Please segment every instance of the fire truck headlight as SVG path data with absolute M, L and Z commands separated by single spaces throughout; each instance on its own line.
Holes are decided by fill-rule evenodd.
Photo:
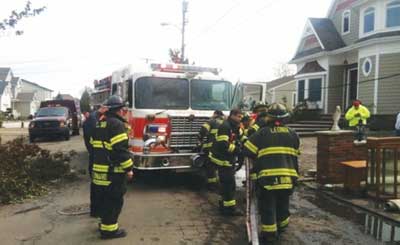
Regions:
M 157 136 L 157 139 L 156 139 L 158 143 L 166 142 L 166 136 Z

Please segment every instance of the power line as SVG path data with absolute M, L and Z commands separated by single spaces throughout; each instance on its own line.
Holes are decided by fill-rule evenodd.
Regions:
M 192 41 L 196 40 L 213 29 L 214 28 L 225 18 L 236 8 L 242 3 L 239 1 L 235 1 L 237 2 L 233 5 L 218 18 L 216 20 L 213 24 L 209 25 L 202 30 L 197 36 L 192 39 Z
M 380 81 L 388 79 L 395 77 L 400 77 L 400 73 L 396 73 L 391 75 L 380 77 L 372 79 L 362 80 L 363 81 L 358 81 L 358 84 L 362 84 L 373 81 Z M 321 87 L 321 90 L 329 89 L 342 88 L 346 87 L 351 84 L 350 83 L 346 83 L 342 84 L 333 86 L 329 86 Z M 281 89 L 283 90 L 276 89 L 275 92 L 297 92 L 297 90 L 287 90 Z M 304 91 L 315 90 L 317 89 L 309 89 L 311 88 L 305 89 L 304 87 Z M 267 88 L 267 90 L 271 90 L 269 89 Z M 301 80 L 303 79 L 298 79 Z
M 202 32 L 190 41 L 189 44 L 190 45 L 197 40 L 202 36 L 210 31 L 217 26 L 217 24 L 221 22 L 225 17 L 229 15 L 229 13 L 235 8 L 237 7 L 242 3 L 238 2 L 234 5 L 225 12 L 221 17 L 216 20 L 214 24 L 204 28 L 204 31 Z M 256 10 L 255 13 L 257 14 L 261 13 L 264 10 L 272 6 L 276 1 L 270 0 L 267 4 Z M 234 30 L 235 30 L 240 26 L 248 21 L 254 17 L 253 13 L 252 15 L 251 13 L 251 17 L 247 17 L 243 19 L 244 20 L 239 23 L 234 25 L 233 31 Z

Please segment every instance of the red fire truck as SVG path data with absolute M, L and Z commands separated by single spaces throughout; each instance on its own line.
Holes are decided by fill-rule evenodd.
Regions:
M 178 171 L 192 170 L 196 168 L 192 161 L 196 155 L 197 135 L 201 127 L 210 117 L 214 110 L 222 110 L 226 115 L 229 111 L 232 103 L 232 83 L 221 77 L 218 69 L 213 68 L 176 64 L 152 64 L 146 69 L 136 70 L 132 65 L 112 73 L 112 94 L 120 95 L 126 102 L 128 109 L 126 116 L 131 128 L 129 135 L 130 148 L 134 157 L 134 168 L 141 170 L 151 170 L 170 169 Z

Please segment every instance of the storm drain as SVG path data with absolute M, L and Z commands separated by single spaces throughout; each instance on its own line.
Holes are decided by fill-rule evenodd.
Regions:
M 85 203 L 87 204 L 83 204 L 73 205 L 69 206 L 57 211 L 58 214 L 63 215 L 74 216 L 78 215 L 82 215 L 90 213 L 90 209 L 89 204 Z

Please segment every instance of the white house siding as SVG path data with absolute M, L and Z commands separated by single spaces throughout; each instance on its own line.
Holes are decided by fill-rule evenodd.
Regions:
M 30 107 L 31 102 L 19 102 L 15 103 L 15 110 L 18 111 L 20 117 L 26 117 L 30 115 L 31 114 Z
M 386 79 L 378 81 L 378 101 L 377 110 L 379 114 L 397 114 L 400 110 L 400 75 L 395 77 Z M 380 65 L 379 70 L 379 77 L 385 77 L 400 73 L 400 53 L 394 53 L 392 54 L 381 54 L 379 61 Z
M 7 108 L 11 108 L 11 90 L 9 84 L 4 90 L 2 95 L 0 95 L 0 111 L 6 112 Z
M 32 84 L 28 83 L 22 81 L 21 93 L 22 92 L 35 92 L 35 97 L 36 97 L 38 101 L 50 100 L 52 99 L 52 95 L 51 91 L 41 88 Z

